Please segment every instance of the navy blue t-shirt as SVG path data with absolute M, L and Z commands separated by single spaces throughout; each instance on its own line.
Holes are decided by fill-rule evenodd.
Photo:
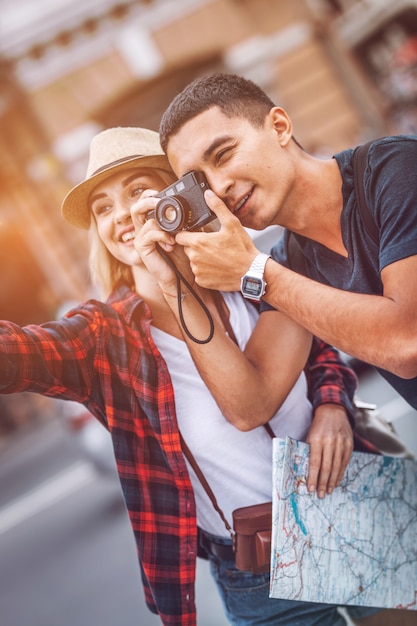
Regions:
M 348 253 L 348 258 L 343 257 L 320 244 L 299 235 L 292 234 L 294 247 L 300 248 L 295 256 L 293 247 L 288 260 L 288 231 L 273 248 L 271 254 L 279 262 L 319 282 L 352 292 L 368 294 L 382 295 L 383 288 L 379 272 L 387 265 L 417 253 L 417 136 L 393 136 L 374 141 L 369 150 L 364 176 L 365 199 L 374 217 L 379 235 L 379 243 L 375 242 L 362 220 L 355 194 L 352 163 L 353 149 L 346 150 L 335 155 L 342 177 L 343 208 L 341 218 L 343 241 Z M 410 380 L 402 379 L 384 370 L 378 370 L 390 383 L 413 407 L 417 409 L 417 377 Z M 297 259 L 301 253 L 303 258 L 300 265 Z M 260 310 L 269 308 L 265 303 Z

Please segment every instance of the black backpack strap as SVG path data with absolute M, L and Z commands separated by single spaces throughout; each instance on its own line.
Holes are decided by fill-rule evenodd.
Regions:
M 364 187 L 364 176 L 367 160 L 368 151 L 372 141 L 359 146 L 354 150 L 353 159 L 353 169 L 354 183 L 358 206 L 362 220 L 368 233 L 374 241 L 375 243 L 379 244 L 379 232 L 373 216 L 365 200 Z
M 286 248 L 287 246 L 287 256 L 289 267 L 294 271 L 298 273 L 303 275 L 307 275 L 306 270 L 306 260 L 299 246 L 294 234 L 290 230 L 287 233 Z

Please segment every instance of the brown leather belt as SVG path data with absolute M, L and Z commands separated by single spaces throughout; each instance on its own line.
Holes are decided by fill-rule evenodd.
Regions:
M 235 561 L 235 556 L 233 548 L 231 544 L 225 544 L 217 542 L 212 540 L 200 529 L 200 543 L 203 549 L 209 554 L 216 557 L 221 560 L 231 561 Z

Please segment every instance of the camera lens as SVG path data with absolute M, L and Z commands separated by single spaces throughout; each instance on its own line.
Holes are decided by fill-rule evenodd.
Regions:
M 179 200 L 173 196 L 169 197 L 166 197 L 160 200 L 156 208 L 156 218 L 161 228 L 166 231 L 171 232 L 182 229 L 186 218 L 187 212 L 184 208 Z
M 164 221 L 165 221 L 171 224 L 175 222 L 177 218 L 177 212 L 176 208 L 170 205 L 166 206 L 164 212 L 163 217 Z

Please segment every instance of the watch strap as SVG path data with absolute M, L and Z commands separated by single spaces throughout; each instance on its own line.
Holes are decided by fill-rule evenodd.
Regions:
M 262 279 L 264 272 L 266 263 L 270 257 L 270 255 L 263 253 L 259 253 L 255 258 L 247 272 L 247 274 L 254 274 L 260 276 Z

